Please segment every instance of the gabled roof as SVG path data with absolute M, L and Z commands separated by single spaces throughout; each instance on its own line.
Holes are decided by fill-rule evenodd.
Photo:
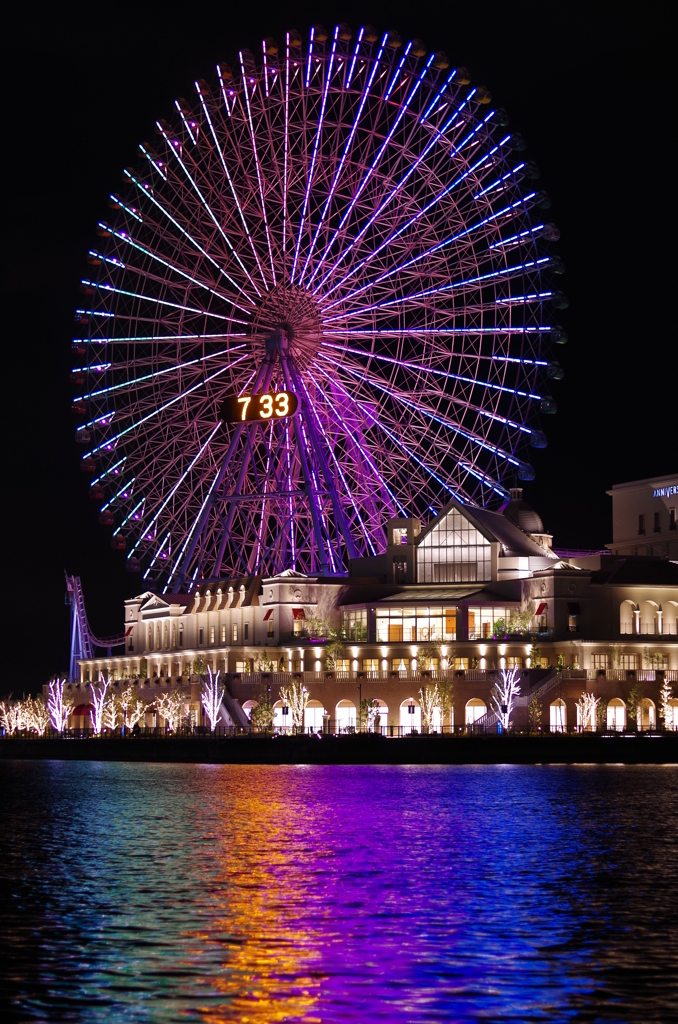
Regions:
M 430 522 L 415 540 L 416 545 L 422 543 L 425 536 L 432 532 L 449 511 L 456 510 L 465 518 L 490 542 L 499 542 L 506 548 L 506 554 L 520 556 L 533 556 L 550 559 L 556 557 L 547 551 L 510 520 L 499 513 L 460 503 L 452 498 L 443 509 L 438 517 Z

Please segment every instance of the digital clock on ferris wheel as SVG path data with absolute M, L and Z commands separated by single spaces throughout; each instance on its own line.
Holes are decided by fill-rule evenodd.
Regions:
M 269 393 L 258 395 L 242 395 L 238 397 L 229 397 L 222 403 L 220 418 L 225 423 L 266 421 L 274 419 L 282 419 L 296 414 L 298 407 L 298 400 L 295 394 L 285 391 L 274 393 Z

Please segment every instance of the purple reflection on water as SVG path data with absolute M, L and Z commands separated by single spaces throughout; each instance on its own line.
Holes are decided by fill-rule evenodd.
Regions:
M 261 767 L 0 762 L 2 892 L 0 930 L 6 944 L 0 962 L 2 986 L 21 1020 L 80 1021 L 417 1021 L 669 1021 L 678 999 L 678 938 L 673 920 L 678 894 L 678 771 L 669 767 Z

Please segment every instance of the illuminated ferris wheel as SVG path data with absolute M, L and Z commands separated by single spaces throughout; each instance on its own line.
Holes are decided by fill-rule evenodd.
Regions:
M 192 100 L 177 99 L 171 121 L 158 120 L 154 143 L 141 143 L 138 167 L 124 170 L 122 191 L 110 197 L 111 217 L 97 225 L 101 243 L 88 254 L 92 269 L 80 287 L 89 300 L 76 314 L 84 335 L 72 343 L 79 359 L 73 408 L 83 418 L 75 437 L 85 445 L 83 468 L 94 475 L 89 493 L 100 503 L 100 522 L 113 527 L 112 545 L 126 552 L 129 568 L 164 590 L 188 590 L 200 581 L 294 569 L 315 574 L 344 573 L 350 558 L 384 551 L 386 519 L 412 515 L 428 521 L 452 498 L 485 506 L 501 502 L 514 480 L 534 477 L 526 452 L 546 445 L 536 414 L 556 410 L 543 381 L 562 372 L 547 359 L 551 343 L 566 340 L 550 311 L 566 304 L 552 279 L 563 267 L 548 249 L 559 233 L 543 216 L 549 200 L 533 183 L 538 173 L 485 88 L 472 85 L 468 73 L 418 41 L 340 25 L 328 33 L 317 25 L 306 42 L 293 30 L 279 43 L 266 38 L 258 55 L 241 50 L 235 67 L 219 64 L 213 81 L 197 80 Z

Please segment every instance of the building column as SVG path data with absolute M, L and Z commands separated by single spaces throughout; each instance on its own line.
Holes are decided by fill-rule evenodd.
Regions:
M 635 633 L 639 635 L 641 633 L 640 612 L 639 606 L 634 609 L 634 629 Z
M 659 605 L 657 613 L 657 627 L 659 635 L 663 635 L 663 613 L 661 605 Z

